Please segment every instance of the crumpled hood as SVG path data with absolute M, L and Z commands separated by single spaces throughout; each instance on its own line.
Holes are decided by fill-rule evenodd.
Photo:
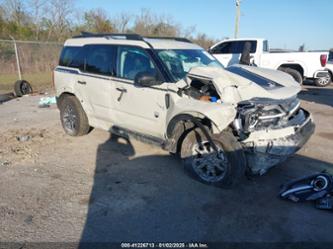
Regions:
M 229 103 L 237 103 L 241 101 L 248 100 L 256 98 L 286 99 L 296 95 L 301 89 L 300 85 L 289 75 L 280 71 L 255 67 L 240 65 L 235 65 L 225 69 L 214 67 L 195 67 L 190 70 L 187 76 L 189 80 L 196 78 L 212 82 L 220 96 L 222 101 Z

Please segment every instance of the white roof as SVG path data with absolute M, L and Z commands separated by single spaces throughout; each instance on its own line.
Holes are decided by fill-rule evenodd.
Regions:
M 88 37 L 86 38 L 72 38 L 67 40 L 64 45 L 67 46 L 83 46 L 87 44 L 107 44 L 128 45 L 139 46 L 147 49 L 150 48 L 148 44 L 145 41 L 150 43 L 155 49 L 202 49 L 201 47 L 193 43 L 186 42 L 169 39 L 145 38 L 144 39 L 146 41 L 124 39 L 107 37 Z
M 261 38 L 229 38 L 225 39 L 221 41 L 218 42 L 212 46 L 210 47 L 213 48 L 218 45 L 222 43 L 222 42 L 233 41 L 257 41 L 261 42 L 267 39 Z
M 156 49 L 203 49 L 198 45 L 193 43 L 180 41 L 168 39 L 144 39 L 148 42 Z

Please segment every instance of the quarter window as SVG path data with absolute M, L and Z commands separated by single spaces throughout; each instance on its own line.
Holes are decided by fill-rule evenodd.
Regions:
M 62 66 L 77 68 L 83 68 L 84 60 L 84 58 L 83 47 L 67 46 L 68 47 L 64 47 L 61 53 L 60 58 L 59 65 Z

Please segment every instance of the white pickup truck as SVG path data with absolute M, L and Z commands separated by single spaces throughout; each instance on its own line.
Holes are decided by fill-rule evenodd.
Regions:
M 276 52 L 269 51 L 268 41 L 266 39 L 250 38 L 248 39 L 229 39 L 219 42 L 211 47 L 208 51 L 212 54 L 226 67 L 234 64 L 238 64 L 245 45 L 246 43 L 250 43 L 250 47 L 251 64 L 261 67 L 283 71 L 290 74 L 295 80 L 301 84 L 304 79 L 313 79 L 316 85 L 323 87 L 329 85 L 332 79 L 331 75 L 325 67 L 328 59 L 328 52 L 287 52 L 283 51 L 279 52 L 275 51 Z

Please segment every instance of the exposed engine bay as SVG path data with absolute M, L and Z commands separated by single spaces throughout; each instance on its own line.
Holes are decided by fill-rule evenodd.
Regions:
M 183 92 L 187 95 L 195 99 L 205 101 L 216 102 L 220 102 L 221 104 L 220 98 L 215 88 L 215 87 L 211 81 L 205 81 L 197 79 L 193 79 L 189 87 L 184 89 Z
M 295 95 L 292 98 L 280 100 L 276 100 L 261 98 L 254 98 L 250 100 L 242 101 L 234 105 L 237 107 L 237 115 L 231 126 L 242 141 L 245 139 L 251 134 L 249 133 L 260 130 L 284 128 L 294 124 L 297 124 L 305 120 L 305 116 L 304 112 L 300 107 L 300 102 Z M 220 97 L 212 81 L 208 79 L 206 80 L 193 78 L 187 88 L 182 89 L 183 93 L 197 100 L 203 101 L 207 101 L 215 103 L 223 103 L 223 101 Z

